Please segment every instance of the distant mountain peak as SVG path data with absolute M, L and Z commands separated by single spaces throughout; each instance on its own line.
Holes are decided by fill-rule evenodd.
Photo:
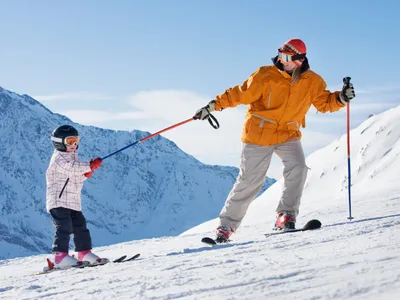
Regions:
M 152 139 L 117 154 L 107 159 L 99 170 L 85 183 L 83 191 L 83 211 L 87 219 L 92 236 L 94 245 L 104 245 L 136 239 L 178 234 L 189 228 L 215 217 L 219 212 L 238 174 L 238 168 L 205 165 L 177 147 L 175 143 L 161 136 Z M 94 157 L 109 154 L 149 134 L 140 130 L 126 131 L 107 130 L 93 126 L 86 126 L 75 123 L 66 117 L 52 112 L 39 102 L 27 95 L 20 95 L 1 88 L 0 93 L 0 109 L 3 108 L 0 123 L 0 134 L 2 138 L 0 145 L 0 236 L 7 243 L 0 248 L 0 258 L 12 257 L 50 251 L 54 229 L 50 218 L 45 209 L 46 186 L 45 175 L 53 149 L 50 137 L 52 131 L 62 124 L 71 124 L 77 128 L 82 138 L 79 154 L 81 160 L 88 160 Z M 267 179 L 262 192 L 276 181 Z

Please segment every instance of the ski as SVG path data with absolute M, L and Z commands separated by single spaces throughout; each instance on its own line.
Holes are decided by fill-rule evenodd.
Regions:
M 201 241 L 201 242 L 211 246 L 219 244 L 225 244 L 229 242 L 231 242 L 231 240 L 229 240 L 225 242 L 218 242 L 214 239 L 209 237 L 203 237 Z
M 129 258 L 122 261 L 122 262 L 126 262 L 131 261 L 137 259 L 140 255 L 140 253 L 138 253 L 133 256 Z
M 56 268 L 54 268 L 54 265 L 48 258 L 46 259 L 48 266 L 44 267 L 42 272 L 36 273 L 32 275 L 38 275 L 47 274 L 55 271 L 59 271 L 73 269 L 80 269 L 88 267 L 95 267 L 104 265 L 108 263 L 110 263 L 109 262 L 95 265 L 90 265 L 89 262 L 85 261 L 81 262 L 77 265 L 76 266 L 72 266 L 60 269 Z M 115 263 L 121 263 L 131 261 L 136 259 L 140 256 L 140 252 L 127 259 L 127 255 L 124 255 L 110 262 Z
M 140 256 L 140 253 L 139 253 L 135 254 L 135 255 L 131 257 L 126 259 L 127 256 L 125 255 L 120 258 L 117 259 L 112 262 L 117 263 L 121 263 L 130 261 L 134 260 Z
M 313 230 L 320 229 L 322 225 L 320 221 L 316 219 L 313 219 L 309 221 L 302 227 L 303 228 L 282 230 L 264 234 L 266 238 L 267 237 L 286 233 L 291 233 L 303 231 Z M 231 241 L 229 240 L 226 242 L 222 243 L 218 243 L 215 239 L 208 237 L 202 237 L 201 242 L 206 244 L 212 246 L 219 244 L 223 244 Z
M 322 225 L 320 221 L 315 219 L 308 221 L 302 228 L 294 229 L 290 229 L 273 232 L 264 234 L 266 238 L 267 237 L 281 234 L 298 232 L 311 230 L 315 230 L 321 228 Z
M 209 237 L 205 237 L 203 238 L 202 238 L 201 242 L 202 242 L 209 245 L 216 245 L 217 243 L 215 240 Z
M 125 255 L 121 256 L 121 257 L 114 260 L 113 259 L 113 263 L 115 263 L 122 262 L 127 256 L 128 255 Z
M 74 266 L 71 266 L 60 269 L 56 268 L 54 268 L 54 265 L 48 258 L 46 259 L 48 266 L 44 267 L 42 271 L 38 273 L 32 274 L 35 275 L 41 275 L 50 273 L 56 271 L 66 270 L 73 269 L 81 269 L 87 267 L 89 264 L 89 262 L 81 262 L 78 264 Z
M 88 267 L 95 267 L 104 265 L 109 263 L 110 262 L 109 259 L 105 258 L 100 258 L 96 263 L 92 264 L 89 263 L 87 266 Z

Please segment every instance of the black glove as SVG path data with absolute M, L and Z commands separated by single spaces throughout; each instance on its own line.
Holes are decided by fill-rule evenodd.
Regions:
M 208 103 L 209 104 L 196 111 L 196 112 L 193 118 L 196 119 L 204 120 L 208 118 L 209 118 L 211 112 L 215 111 L 215 100 L 213 100 Z
M 346 104 L 355 97 L 355 93 L 354 88 L 352 83 L 344 83 L 341 93 L 339 95 L 339 99 L 342 104 Z

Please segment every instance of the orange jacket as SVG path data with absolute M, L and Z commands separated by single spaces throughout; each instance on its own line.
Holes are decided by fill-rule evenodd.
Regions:
M 280 71 L 275 65 L 261 67 L 254 73 L 241 85 L 236 86 L 225 91 L 226 93 L 216 96 L 215 109 L 220 110 L 229 107 L 234 107 L 240 104 L 247 104 L 248 108 L 242 135 L 242 142 L 267 146 L 282 143 L 294 138 L 301 138 L 300 125 L 305 126 L 305 116 L 312 104 L 321 113 L 336 111 L 345 106 L 337 99 L 339 92 L 332 93 L 326 89 L 326 83 L 321 77 L 313 71 L 309 70 L 301 74 L 300 80 L 296 84 L 291 84 L 291 76 L 285 72 Z

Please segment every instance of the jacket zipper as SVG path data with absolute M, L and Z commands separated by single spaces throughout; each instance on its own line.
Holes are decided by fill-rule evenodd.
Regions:
M 60 199 L 62 195 L 64 191 L 64 190 L 66 187 L 69 181 L 69 179 L 68 177 L 59 195 L 59 197 Z
M 271 95 L 272 91 L 272 87 L 271 85 L 268 97 L 267 105 L 267 109 L 271 108 L 270 107 Z

